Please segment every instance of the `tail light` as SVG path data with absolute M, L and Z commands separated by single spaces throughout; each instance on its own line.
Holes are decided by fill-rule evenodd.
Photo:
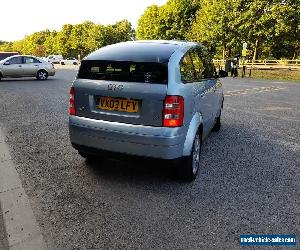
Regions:
M 164 99 L 163 119 L 163 126 L 166 127 L 179 127 L 183 125 L 184 113 L 184 100 L 182 96 L 166 96 L 165 101 Z
M 75 99 L 75 91 L 74 86 L 71 86 L 70 91 L 69 107 L 69 114 L 72 115 L 76 115 Z

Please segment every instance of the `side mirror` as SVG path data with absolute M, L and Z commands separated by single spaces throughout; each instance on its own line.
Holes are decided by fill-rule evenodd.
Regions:
M 10 65 L 10 62 L 6 61 L 5 63 L 4 61 L 4 65 Z

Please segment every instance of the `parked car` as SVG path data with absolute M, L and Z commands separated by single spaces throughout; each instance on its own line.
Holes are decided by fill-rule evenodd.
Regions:
M 44 80 L 48 78 L 48 76 L 55 76 L 55 69 L 52 63 L 44 61 L 39 58 L 32 56 L 24 56 L 18 55 L 16 56 L 12 56 L 0 61 L 0 78 L 17 77 L 35 77 L 40 80 Z
M 19 55 L 19 52 L 0 52 L 0 61 L 3 60 L 8 57 L 15 55 Z
M 108 154 L 121 154 L 171 160 L 174 164 L 180 177 L 186 180 L 193 180 L 196 176 L 200 165 L 200 156 L 203 139 L 207 137 L 211 130 L 219 131 L 221 124 L 221 114 L 224 99 L 222 85 L 207 54 L 205 47 L 198 43 L 175 41 L 135 41 L 120 43 L 104 47 L 90 54 L 82 60 L 78 75 L 70 89 L 69 124 L 70 139 L 73 146 L 84 158 L 104 157 Z
M 76 58 L 72 57 L 70 57 L 68 58 L 60 61 L 61 66 L 62 65 L 78 65 L 79 63 L 79 62 Z
M 58 64 L 63 60 L 63 56 L 61 55 L 50 55 L 43 60 L 47 61 L 51 63 Z

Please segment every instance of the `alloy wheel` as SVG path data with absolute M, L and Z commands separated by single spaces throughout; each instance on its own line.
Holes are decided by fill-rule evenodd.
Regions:
M 193 153 L 192 151 L 193 156 L 192 160 L 193 174 L 195 175 L 197 172 L 199 168 L 200 162 L 200 154 L 201 146 L 201 142 L 199 134 L 198 133 L 195 137 L 193 148 Z

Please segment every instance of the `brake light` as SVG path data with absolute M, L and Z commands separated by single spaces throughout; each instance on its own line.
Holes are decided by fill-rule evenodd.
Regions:
M 164 99 L 163 119 L 163 126 L 166 127 L 179 127 L 183 125 L 184 113 L 184 100 L 182 96 L 166 96 L 165 101 Z
M 72 115 L 76 115 L 75 100 L 75 91 L 74 86 L 71 86 L 70 91 L 69 107 L 69 114 Z

